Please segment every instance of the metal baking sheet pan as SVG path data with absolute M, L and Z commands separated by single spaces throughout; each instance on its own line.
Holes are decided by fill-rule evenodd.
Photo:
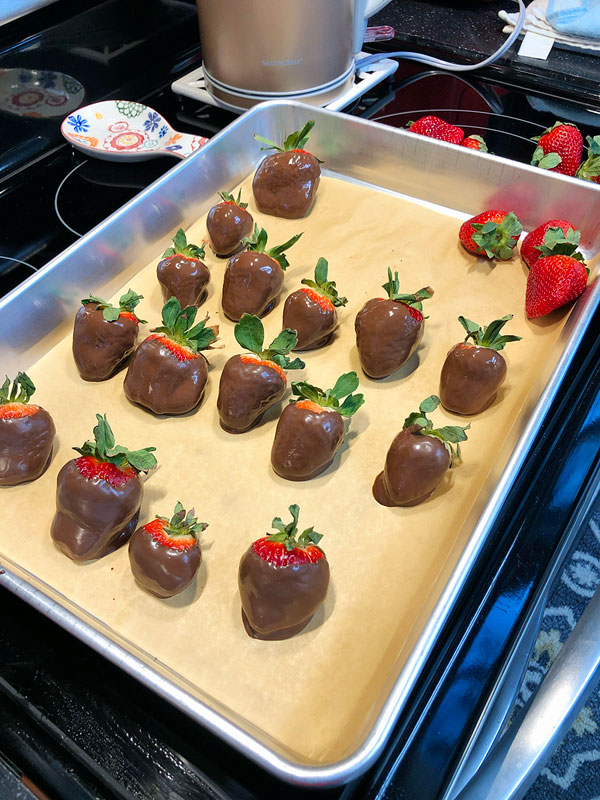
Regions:
M 491 206 L 516 210 L 527 230 L 548 219 L 567 216 L 583 230 L 583 248 L 591 260 L 600 251 L 599 187 L 346 116 L 295 103 L 273 102 L 251 110 L 12 293 L 0 303 L 0 338 L 5 372 L 27 369 L 39 389 L 34 399 L 53 413 L 59 433 L 54 458 L 46 474 L 34 483 L 1 491 L 0 582 L 279 777 L 305 785 L 329 785 L 349 780 L 368 767 L 382 749 L 517 474 L 599 299 L 595 280 L 574 307 L 533 323 L 524 316 L 525 267 L 519 258 L 495 265 L 467 255 L 456 241 L 460 220 Z M 205 216 L 220 191 L 241 185 L 254 215 L 276 245 L 300 230 L 304 235 L 290 252 L 283 297 L 310 275 L 319 256 L 329 259 L 330 275 L 349 300 L 333 343 L 304 357 L 306 368 L 298 377 L 329 387 L 344 370 L 357 369 L 366 401 L 351 422 L 345 447 L 330 469 L 314 480 L 296 485 L 278 478 L 268 465 L 277 412 L 250 433 L 235 437 L 220 430 L 215 405 L 220 370 L 228 357 L 239 351 L 219 303 L 224 262 L 207 253 L 212 279 L 205 307 L 219 327 L 224 348 L 210 353 L 209 387 L 200 409 L 186 417 L 160 419 L 129 403 L 122 393 L 123 372 L 100 385 L 80 381 L 70 354 L 71 325 L 81 298 L 90 292 L 111 298 L 130 286 L 145 295 L 139 311 L 152 327 L 158 323 L 162 302 L 155 276 L 156 263 L 178 226 L 195 242 L 206 236 Z M 96 411 L 107 413 L 119 440 L 129 446 L 156 445 L 159 469 L 147 478 L 141 520 L 168 513 L 178 499 L 194 507 L 210 526 L 202 538 L 204 561 L 196 583 L 177 598 L 164 602 L 144 593 L 132 580 L 125 548 L 88 565 L 75 565 L 56 550 L 49 536 L 57 471 L 90 434 Z M 459 313 L 484 324 L 507 313 L 515 314 L 509 330 L 524 337 L 505 350 L 510 376 L 495 405 L 474 419 L 462 464 L 427 503 L 408 509 L 386 509 L 372 500 L 371 485 L 405 416 L 436 389 L 445 352 L 461 338 Z M 236 575 L 240 554 L 294 501 L 301 506 L 302 520 L 323 533 L 333 581 L 324 607 L 302 634 L 282 643 L 251 640 L 242 629 Z M 380 295 L 388 266 L 397 269 L 406 292 L 433 285 L 422 347 L 409 366 L 383 382 L 362 377 L 354 344 L 353 317 L 367 298 Z M 278 140 L 310 118 L 317 120 L 309 147 L 324 160 L 325 173 L 313 211 L 305 220 L 279 220 L 256 213 L 248 184 L 262 155 L 252 133 Z M 268 342 L 281 329 L 281 303 L 264 321 Z M 440 409 L 434 415 L 441 424 L 466 424 Z M 27 508 L 28 537 L 11 534 L 22 525 L 23 508 Z

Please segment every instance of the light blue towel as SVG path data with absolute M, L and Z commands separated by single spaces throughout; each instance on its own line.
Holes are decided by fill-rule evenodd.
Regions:
M 549 0 L 546 15 L 546 19 L 551 26 L 561 33 L 588 38 L 600 38 L 600 0 Z

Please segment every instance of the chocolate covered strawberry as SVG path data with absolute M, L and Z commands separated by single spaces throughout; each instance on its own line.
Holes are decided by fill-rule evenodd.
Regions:
M 253 237 L 243 240 L 248 249 L 232 257 L 229 261 L 225 270 L 222 298 L 222 307 L 226 316 L 235 321 L 239 321 L 244 313 L 255 314 L 262 317 L 272 310 L 282 289 L 285 269 L 290 265 L 284 253 L 303 235 L 297 234 L 283 244 L 267 249 L 267 232 L 255 225 Z
M 438 407 L 440 399 L 432 394 L 421 403 L 418 412 L 414 412 L 405 420 L 403 429 L 394 439 L 387 453 L 384 470 L 376 477 L 373 487 L 373 495 L 380 504 L 387 506 L 411 506 L 416 505 L 428 499 L 450 468 L 461 460 L 460 442 L 467 440 L 466 430 L 470 427 L 450 426 L 435 428 L 427 415 Z
M 140 473 L 150 471 L 156 464 L 153 446 L 134 451 L 116 444 L 113 433 L 105 415 L 96 414 L 97 424 L 94 428 L 94 440 L 85 442 L 81 448 L 72 448 L 82 455 L 64 464 L 57 477 L 56 512 L 51 529 L 52 538 L 64 554 L 76 561 L 84 561 L 102 557 L 125 543 L 136 528 L 143 491 Z
M 462 224 L 459 231 L 459 239 L 462 245 L 470 252 L 477 255 L 485 255 L 489 258 L 504 260 L 512 258 L 515 253 L 514 249 L 519 239 L 522 229 L 521 223 L 514 213 L 500 210 L 488 210 L 473 217 Z
M 114 306 L 100 298 L 92 295 L 82 300 L 82 306 L 77 313 L 74 324 L 72 349 L 75 362 L 80 375 L 84 380 L 99 381 L 109 378 L 124 362 L 134 349 L 137 339 L 139 323 L 146 322 L 137 317 L 134 310 L 143 296 L 130 290 L 119 298 L 119 306 Z
M 301 218 L 308 213 L 314 201 L 321 174 L 320 160 L 304 149 L 315 122 L 311 119 L 299 130 L 289 135 L 281 146 L 255 133 L 254 138 L 268 146 L 260 149 L 278 151 L 265 157 L 256 171 L 252 185 L 255 202 L 260 212 L 289 219 Z
M 570 256 L 555 255 L 540 258 L 531 268 L 528 275 L 526 291 L 526 314 L 531 319 L 541 317 L 579 297 L 585 289 L 587 284 L 588 273 L 584 263 Z
M 264 338 L 264 329 L 259 317 L 245 314 L 234 329 L 234 335 L 239 344 L 247 350 L 248 354 L 232 356 L 226 363 L 221 374 L 217 404 L 221 426 L 228 432 L 241 433 L 249 430 L 257 424 L 266 410 L 281 400 L 285 392 L 287 384 L 285 369 L 302 369 L 305 363 L 298 359 L 290 360 L 288 355 L 297 341 L 296 332 L 289 329 L 283 329 L 267 348 L 263 350 Z
M 531 165 L 574 177 L 580 165 L 583 148 L 583 138 L 577 127 L 570 123 L 557 122 L 552 126 L 545 130 L 540 136 L 531 138 L 538 143 L 533 155 Z
M 522 337 L 502 334 L 502 327 L 514 317 L 509 314 L 483 328 L 462 316 L 457 318 L 467 333 L 465 340 L 452 348 L 448 353 L 442 368 L 440 383 L 440 396 L 442 405 L 448 410 L 461 414 L 477 414 L 489 407 L 493 403 L 498 390 L 505 380 L 507 369 L 506 362 L 500 352 L 508 342 L 519 341 Z
M 576 176 L 581 179 L 596 183 L 600 183 L 600 134 L 593 137 L 589 136 L 586 137 L 587 147 L 587 158 L 581 165 L 577 171 Z
M 427 115 L 413 122 L 408 122 L 408 130 L 415 133 L 431 138 L 456 144 L 461 144 L 464 138 L 464 131 L 459 127 L 451 124 L 433 115 Z
M 173 239 L 173 246 L 166 249 L 157 267 L 157 275 L 165 302 L 172 297 L 178 300 L 182 308 L 190 306 L 200 306 L 206 298 L 208 292 L 206 287 L 210 279 L 210 273 L 208 268 L 202 261 L 205 255 L 205 247 L 204 242 L 200 247 L 194 244 L 188 243 L 185 232 L 180 227 Z
M 302 279 L 301 283 L 307 287 L 296 290 L 286 299 L 283 311 L 283 326 L 296 330 L 298 340 L 294 350 L 301 351 L 319 348 L 329 341 L 337 325 L 337 307 L 347 304 L 347 298 L 338 296 L 335 281 L 328 281 L 328 262 L 323 258 L 319 258 L 315 269 L 314 280 Z
M 324 390 L 303 382 L 292 384 L 293 395 L 297 395 L 283 411 L 279 419 L 271 452 L 271 461 L 273 468 L 278 475 L 289 480 L 308 480 L 320 474 L 332 463 L 334 457 L 344 440 L 346 419 L 350 418 L 364 402 L 363 394 L 352 394 L 359 384 L 356 372 L 350 372 L 341 376 L 332 389 Z
M 138 584 L 151 593 L 162 598 L 171 597 L 184 591 L 191 583 L 196 575 L 202 559 L 198 536 L 207 527 L 207 523 L 198 522 L 193 508 L 187 512 L 179 501 L 175 506 L 173 515 L 170 519 L 158 516 L 152 521 L 138 528 L 130 539 L 128 551 L 132 572 Z
M 357 347 L 362 367 L 367 376 L 377 379 L 389 376 L 403 365 L 415 351 L 423 337 L 424 327 L 424 317 L 422 313 L 422 301 L 433 296 L 433 289 L 426 287 L 413 294 L 400 294 L 399 289 L 398 272 L 392 277 L 392 270 L 388 268 L 388 282 L 382 286 L 388 292 L 388 298 L 374 298 L 366 302 L 356 316 L 355 327 Z
M 253 638 L 265 640 L 280 640 L 289 638 L 304 629 L 326 597 L 330 575 L 328 562 L 323 551 L 318 545 L 323 536 L 310 527 L 298 535 L 299 506 L 292 504 L 289 508 L 293 521 L 284 525 L 279 517 L 273 519 L 272 526 L 278 532 L 268 534 L 254 542 L 241 558 L 238 574 L 238 582 L 242 607 L 242 619 L 246 632 Z
M 478 135 L 474 134 L 465 138 L 460 144 L 461 146 L 477 150 L 481 152 L 489 152 L 486 144 L 483 138 Z
M 207 229 L 209 236 L 211 248 L 216 255 L 222 257 L 229 257 L 243 248 L 242 240 L 250 235 L 253 229 L 253 218 L 247 210 L 247 203 L 241 202 L 241 189 L 236 198 L 226 192 L 219 193 L 222 201 L 210 209 L 207 216 Z
M 0 388 L 0 486 L 11 486 L 37 479 L 46 469 L 50 461 L 56 429 L 51 416 L 44 408 L 28 402 L 35 391 L 35 385 L 25 373 L 19 372 L 11 385 L 8 375 Z
M 201 402 L 208 376 L 207 361 L 202 351 L 210 348 L 218 333 L 218 326 L 207 327 L 207 318 L 194 325 L 198 309 L 192 305 L 182 310 L 175 297 L 168 299 L 162 310 L 163 325 L 154 329 L 152 334 L 139 345 L 132 358 L 125 377 L 124 386 L 125 395 L 132 401 L 144 406 L 157 414 L 179 415 L 189 412 Z
M 542 257 L 553 255 L 567 255 L 583 261 L 583 255 L 577 251 L 581 233 L 577 230 L 573 224 L 565 220 L 553 219 L 542 224 L 525 236 L 520 249 L 521 256 L 529 268 Z

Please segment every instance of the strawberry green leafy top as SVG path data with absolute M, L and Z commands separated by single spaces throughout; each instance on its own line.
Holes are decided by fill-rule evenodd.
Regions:
M 217 340 L 218 326 L 206 327 L 208 316 L 200 322 L 194 325 L 198 308 L 194 306 L 189 306 L 182 310 L 179 302 L 176 297 L 172 297 L 163 305 L 162 316 L 163 325 L 152 329 L 153 333 L 162 333 L 177 344 L 190 348 L 194 353 L 211 348 L 212 343 Z
M 305 382 L 292 383 L 292 391 L 297 397 L 289 401 L 294 402 L 301 398 L 312 401 L 323 407 L 337 412 L 344 417 L 351 417 L 365 402 L 363 394 L 352 394 L 359 384 L 357 373 L 353 371 L 341 375 L 332 389 L 323 390 Z M 345 398 L 341 405 L 340 401 Z
M 275 150 L 281 152 L 287 152 L 297 150 L 303 150 L 308 140 L 310 132 L 315 124 L 315 120 L 308 120 L 301 129 L 288 135 L 282 147 L 268 139 L 257 134 L 254 134 L 254 139 L 267 145 L 267 147 L 262 147 L 261 150 Z
M 282 330 L 266 349 L 263 349 L 264 339 L 264 327 L 258 316 L 244 313 L 234 328 L 235 338 L 242 347 L 255 354 L 262 360 L 270 360 L 283 369 L 302 369 L 305 365 L 303 361 L 298 358 L 291 360 L 287 356 L 297 343 L 297 331 L 287 328 Z
M 105 415 L 96 414 L 97 424 L 93 429 L 94 441 L 87 440 L 81 448 L 72 448 L 84 456 L 90 456 L 96 458 L 101 462 L 113 464 L 123 470 L 130 466 L 138 472 L 146 472 L 155 467 L 157 462 L 155 457 L 152 453 L 157 448 L 148 447 L 135 451 L 131 451 L 120 445 L 115 445 L 114 435 Z
M 243 238 L 242 243 L 248 250 L 264 254 L 278 262 L 283 271 L 290 265 L 284 253 L 288 249 L 294 245 L 303 234 L 301 233 L 297 234 L 283 244 L 271 248 L 267 250 L 266 248 L 268 236 L 266 230 L 263 228 L 259 230 L 258 225 L 255 224 L 252 236 Z
M 292 521 L 284 525 L 280 517 L 275 517 L 272 521 L 272 526 L 279 532 L 266 534 L 267 541 L 274 542 L 283 543 L 287 551 L 291 551 L 298 547 L 303 548 L 311 544 L 317 546 L 323 535 L 315 531 L 314 527 L 306 528 L 298 537 L 298 522 L 300 509 L 298 505 L 292 504 L 288 509 L 292 516 Z
M 586 161 L 583 162 L 577 170 L 576 177 L 590 181 L 596 181 L 600 176 L 600 134 L 593 137 L 589 136 L 586 137 L 588 148 Z
M 26 404 L 34 393 L 36 388 L 31 379 L 23 371 L 18 373 L 12 384 L 12 390 L 10 380 L 7 375 L 4 382 L 0 388 L 0 405 L 11 403 L 21 403 Z
M 458 320 L 467 333 L 464 341 L 467 342 L 471 339 L 475 345 L 492 349 L 496 351 L 502 350 L 508 342 L 521 340 L 522 337 L 514 335 L 501 335 L 501 331 L 505 324 L 514 317 L 510 314 L 492 322 L 487 326 L 482 328 L 476 323 L 462 316 L 458 316 Z
M 501 222 L 488 221 L 484 223 L 470 223 L 475 232 L 471 235 L 473 242 L 479 246 L 480 250 L 484 252 L 488 258 L 497 258 L 501 260 L 507 260 L 511 258 L 519 236 L 522 232 L 522 224 L 513 211 L 507 213 Z
M 241 201 L 241 187 L 238 192 L 237 199 L 231 194 L 227 192 L 220 192 L 219 195 L 223 202 L 232 204 L 242 209 L 246 209 L 248 204 Z
M 571 257 L 582 262 L 585 262 L 584 256 L 578 250 L 581 232 L 572 228 L 569 228 L 566 235 L 561 227 L 551 227 L 545 232 L 542 244 L 534 246 L 540 253 L 542 257 L 557 255 L 563 255 Z
M 177 255 L 181 255 L 187 258 L 200 259 L 205 257 L 205 242 L 200 246 L 187 242 L 187 238 L 184 231 L 181 227 L 172 239 L 174 246 L 166 249 L 163 254 L 162 258 Z
M 186 512 L 181 502 L 178 501 L 175 506 L 173 515 L 170 520 L 168 518 L 157 515 L 157 519 L 163 520 L 166 524 L 164 528 L 165 533 L 173 538 L 192 535 L 196 538 L 203 531 L 208 527 L 208 523 L 202 522 L 198 522 L 193 508 Z
M 145 323 L 146 321 L 139 318 L 135 315 L 134 310 L 143 296 L 136 293 L 130 289 L 120 297 L 118 307 L 112 305 L 103 299 L 91 294 L 80 302 L 84 305 L 95 303 L 103 310 L 103 315 L 104 319 L 111 322 L 117 320 L 122 312 L 127 312 L 133 314 L 138 323 Z
M 320 294 L 329 299 L 334 306 L 342 306 L 347 304 L 347 298 L 339 296 L 336 287 L 336 281 L 327 281 L 328 273 L 328 263 L 325 258 L 320 257 L 315 267 L 314 280 L 306 279 L 302 279 L 301 283 L 315 290 Z
M 414 412 L 409 415 L 404 422 L 404 429 L 412 425 L 418 425 L 422 427 L 417 433 L 423 435 L 435 437 L 441 440 L 450 454 L 450 467 L 452 468 L 456 461 L 461 461 L 461 452 L 459 442 L 467 440 L 466 430 L 470 428 L 470 424 L 465 427 L 457 426 L 445 426 L 438 428 L 433 428 L 433 423 L 426 415 L 435 410 L 441 402 L 439 397 L 431 395 L 420 404 L 418 412 Z
M 401 294 L 399 291 L 399 281 L 398 272 L 395 272 L 393 276 L 390 268 L 388 268 L 388 282 L 381 286 L 388 294 L 389 298 L 395 301 L 401 302 L 422 312 L 422 300 L 429 299 L 434 295 L 434 290 L 430 287 L 426 287 L 419 290 L 413 294 Z

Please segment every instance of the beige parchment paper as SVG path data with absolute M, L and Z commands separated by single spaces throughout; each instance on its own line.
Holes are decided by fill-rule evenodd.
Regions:
M 382 690 L 409 653 L 402 650 L 417 615 L 493 465 L 498 450 L 524 405 L 531 385 L 564 324 L 567 312 L 559 312 L 540 322 L 527 322 L 524 309 L 526 268 L 519 258 L 495 265 L 467 254 L 458 244 L 459 217 L 389 193 L 329 176 L 323 179 L 310 217 L 289 221 L 258 214 L 247 179 L 242 194 L 257 222 L 268 230 L 271 246 L 302 230 L 304 235 L 291 251 L 280 304 L 264 320 L 268 343 L 281 329 L 283 299 L 312 274 L 319 255 L 329 260 L 330 276 L 350 302 L 338 312 L 341 324 L 332 344 L 303 356 L 307 368 L 290 376 L 327 388 L 345 371 L 357 370 L 366 402 L 352 420 L 343 449 L 327 472 L 308 482 L 293 484 L 276 476 L 270 466 L 270 451 L 279 410 L 269 413 L 257 429 L 235 437 L 219 428 L 216 401 L 220 372 L 227 358 L 241 351 L 219 306 L 225 262 L 206 250 L 211 276 L 209 298 L 200 311 L 219 324 L 222 348 L 209 353 L 209 383 L 198 411 L 184 417 L 159 418 L 129 403 L 122 391 L 124 371 L 102 384 L 81 381 L 72 358 L 69 336 L 29 370 L 38 390 L 34 399 L 53 414 L 58 433 L 53 462 L 43 477 L 32 484 L 1 490 L 0 554 L 24 568 L 196 687 L 200 697 L 269 740 L 272 746 L 309 763 L 331 763 L 357 749 L 380 707 Z M 210 525 L 202 536 L 203 562 L 196 583 L 177 598 L 162 601 L 142 591 L 132 579 L 126 547 L 96 562 L 76 566 L 54 547 L 50 535 L 57 472 L 91 434 L 96 412 L 107 413 L 118 442 L 133 449 L 154 444 L 159 467 L 146 481 L 140 522 L 171 513 L 177 499 Z M 388 447 L 406 417 L 427 396 L 438 391 L 439 374 L 447 350 L 464 337 L 456 318 L 461 314 L 482 324 L 509 313 L 515 316 L 505 330 L 524 339 L 505 348 L 509 378 L 494 405 L 483 414 L 466 421 L 440 409 L 432 415 L 436 424 L 472 424 L 461 467 L 454 469 L 428 502 L 408 509 L 387 509 L 374 502 L 370 487 L 383 464 Z M 264 642 L 250 639 L 242 628 L 237 583 L 238 560 L 249 544 L 269 530 L 273 516 L 286 518 L 291 503 L 301 506 L 300 523 L 324 533 L 322 544 L 331 565 L 331 585 L 325 605 L 302 634 L 288 641 Z M 369 380 L 361 372 L 354 339 L 354 316 L 368 298 L 382 295 L 388 265 L 399 272 L 401 290 L 411 292 L 431 284 L 436 294 L 427 304 L 423 345 L 405 369 L 381 382 Z M 129 285 L 145 296 L 137 312 L 149 321 L 141 335 L 160 323 L 161 295 L 155 273 L 166 239 L 154 259 Z M 207 238 L 204 217 L 186 231 L 191 242 Z

